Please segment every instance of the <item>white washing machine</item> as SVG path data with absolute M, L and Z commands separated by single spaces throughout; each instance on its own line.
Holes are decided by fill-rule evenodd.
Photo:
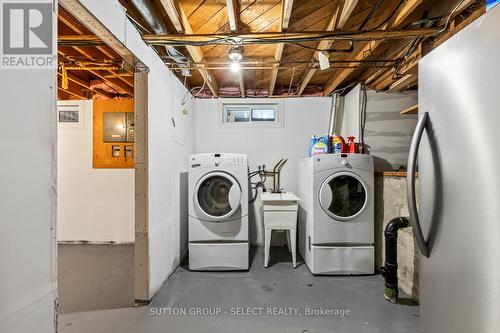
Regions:
M 216 153 L 190 155 L 189 160 L 189 227 L 188 231 L 189 249 L 189 270 L 245 270 L 249 268 L 248 212 L 248 171 L 247 156 L 240 154 Z
M 352 274 L 374 274 L 374 169 L 372 156 L 360 154 L 327 154 L 304 159 L 299 162 L 299 191 L 298 195 L 301 199 L 299 211 L 299 250 L 311 272 L 315 274 L 347 275 Z

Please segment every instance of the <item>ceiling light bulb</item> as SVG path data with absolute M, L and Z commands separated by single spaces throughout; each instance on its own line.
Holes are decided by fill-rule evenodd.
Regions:
M 238 72 L 240 70 L 241 66 L 239 61 L 235 61 L 231 62 L 230 68 L 232 72 Z

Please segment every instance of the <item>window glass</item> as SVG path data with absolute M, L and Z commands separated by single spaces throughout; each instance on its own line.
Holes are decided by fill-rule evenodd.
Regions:
M 252 113 L 251 116 L 252 121 L 275 121 L 276 119 L 276 110 L 274 109 L 252 109 Z
M 250 118 L 250 110 L 247 108 L 229 108 L 227 109 L 226 110 L 226 122 L 230 123 L 233 122 L 249 122 Z
M 60 110 L 59 113 L 59 122 L 62 123 L 78 123 L 79 121 L 79 113 L 78 111 L 66 110 Z

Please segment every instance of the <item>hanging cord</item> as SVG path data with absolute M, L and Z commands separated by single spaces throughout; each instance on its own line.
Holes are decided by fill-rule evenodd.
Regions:
M 365 153 L 365 145 L 364 136 L 366 120 L 366 116 L 367 96 L 366 87 L 363 85 L 361 85 L 360 94 L 359 98 L 360 98 L 359 128 L 360 142 L 361 147 L 360 151 L 361 153 Z
M 295 72 L 296 68 L 295 65 L 292 70 L 291 78 L 290 81 L 288 91 L 288 95 L 290 95 L 293 82 Z

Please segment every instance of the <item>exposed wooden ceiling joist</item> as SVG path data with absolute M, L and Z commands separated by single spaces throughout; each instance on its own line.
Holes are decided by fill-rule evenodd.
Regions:
M 239 2 L 236 0 L 226 0 L 226 4 L 228 15 L 229 25 L 230 29 L 233 33 L 237 31 L 239 12 Z
M 388 90 L 391 91 L 399 91 L 408 89 L 415 85 L 415 84 L 418 80 L 418 76 L 413 74 L 407 74 L 402 77 L 395 82 L 391 84 Z
M 282 57 L 284 47 L 284 43 L 277 43 L 274 58 L 277 63 L 273 69 L 272 69 L 269 87 L 268 91 L 268 95 L 271 96 L 274 94 L 274 90 L 279 70 L 279 63 Z M 282 0 L 281 6 L 282 6 L 281 10 L 280 25 L 280 32 L 286 31 L 289 25 L 290 19 L 291 14 L 293 6 L 293 0 Z
M 333 76 L 331 80 L 326 83 L 324 90 L 324 94 L 325 96 L 333 92 L 351 73 L 355 71 L 355 68 L 346 68 L 341 71 L 337 76 Z M 372 52 L 380 45 L 381 41 L 371 41 L 366 44 L 353 58 L 355 60 L 361 60 L 365 58 L 365 54 Z
M 65 93 L 77 98 L 78 99 L 82 99 L 82 100 L 86 99 L 86 98 L 85 94 L 81 91 L 79 91 L 72 89 L 64 89 L 59 86 L 58 87 L 58 92 L 61 93 Z
M 301 95 L 311 79 L 314 75 L 317 69 L 316 67 L 311 67 L 306 73 L 304 77 L 302 78 L 301 83 L 297 92 L 297 95 Z M 329 22 L 326 30 L 331 31 L 335 30 L 339 20 L 340 6 L 341 5 L 337 5 Z M 319 43 L 317 47 L 320 50 L 324 50 L 329 49 L 332 45 L 334 41 L 328 40 L 324 40 Z M 313 62 L 319 58 L 319 51 L 315 51 L 313 56 L 311 60 Z
M 184 33 L 188 35 L 194 34 L 191 25 L 178 0 L 161 0 L 161 3 L 166 11 L 170 19 L 176 28 L 178 33 Z M 196 66 L 214 96 L 218 97 L 218 86 L 214 76 L 210 72 L 209 70 L 205 69 L 203 52 L 199 46 L 188 46 L 186 47 L 193 61 L 200 64 Z
M 110 60 L 113 60 L 118 57 L 106 46 L 97 46 L 94 48 L 86 48 L 75 46 L 71 47 L 80 54 L 88 58 L 88 61 L 92 61 L 101 58 L 106 58 Z M 127 92 L 130 96 L 134 96 L 134 91 L 133 84 L 129 78 L 118 75 L 114 70 L 106 70 L 107 73 L 117 79 L 120 82 L 115 82 L 106 78 L 107 81 L 102 80 L 109 83 L 112 82 L 112 84 Z M 83 35 L 88 32 L 76 22 L 75 22 L 73 18 L 68 15 L 65 10 L 61 10 L 58 14 L 58 18 L 69 30 L 78 35 Z M 90 89 L 90 84 L 86 89 L 96 92 L 107 98 L 113 98 L 111 94 Z M 99 79 L 105 76 L 95 71 L 87 71 Z M 62 3 L 66 3 L 70 8 L 74 8 L 74 3 L 72 6 L 71 1 L 62 1 Z M 68 73 L 68 78 L 70 79 L 74 77 L 71 73 Z M 60 52 L 61 55 L 65 53 Z
M 338 21 L 338 26 L 333 28 L 335 29 L 336 28 L 338 30 L 342 30 L 355 8 L 359 1 L 360 0 L 344 0 L 342 5 L 342 9 L 340 17 Z
M 245 91 L 245 87 L 243 77 L 243 72 L 241 69 L 238 75 L 238 80 L 240 91 L 241 98 L 246 96 Z
M 129 64 L 133 67 L 141 66 L 140 62 L 130 50 L 128 50 L 126 46 L 108 30 L 108 28 L 99 21 L 95 17 L 79 0 L 58 0 L 58 4 L 60 5 L 98 38 L 101 40 L 112 49 Z
M 89 91 L 92 91 L 104 97 L 109 99 L 113 98 L 113 95 L 91 87 L 89 82 L 86 81 L 71 73 L 67 73 L 68 82 L 69 81 L 70 81 Z M 61 80 L 62 78 L 62 73 L 58 72 L 58 75 L 61 76 Z
M 423 1 L 424 0 L 407 0 L 395 16 L 392 24 L 392 28 L 396 28 L 400 26 L 404 21 Z
M 184 27 L 182 21 L 181 22 L 180 11 L 182 10 L 178 1 L 170 0 L 160 0 L 160 2 L 165 10 L 170 20 L 174 26 L 177 31 L 178 32 L 182 33 L 184 31 Z
M 416 81 L 418 73 L 418 63 L 422 56 L 425 54 L 422 49 L 422 44 L 419 44 L 417 51 L 412 54 L 410 58 L 405 59 L 405 63 L 398 68 L 398 73 L 396 73 L 402 77 L 399 78 L 393 74 L 393 70 L 381 69 L 372 74 L 364 82 L 374 89 L 379 90 L 383 90 L 388 88 L 393 90 L 399 86 L 395 84 L 400 80 L 404 79 L 407 74 L 413 74 Z M 431 44 L 427 43 L 427 52 L 436 47 L 448 39 L 453 35 L 475 20 L 485 12 L 485 6 L 480 6 L 477 10 L 459 24 L 455 26 L 453 20 L 449 31 Z M 475 0 L 466 0 L 458 4 L 451 18 L 457 17 L 459 15 L 466 9 L 478 1 Z M 392 58 L 403 58 L 408 48 L 404 48 L 400 50 L 399 54 L 389 56 Z M 402 88 L 407 87 L 410 85 L 403 85 Z M 444 21 L 448 20 L 446 16 L 443 20 Z
M 399 24 L 413 12 L 418 6 L 422 0 L 407 0 L 402 7 L 400 7 L 394 15 L 394 18 L 389 20 L 390 21 L 386 23 L 381 27 L 384 31 L 388 28 L 392 29 L 398 27 L 394 24 Z M 338 75 L 329 80 L 325 87 L 324 92 L 324 96 L 328 95 L 334 91 L 349 75 L 355 71 L 354 67 L 353 68 L 345 69 Z M 374 53 L 381 44 L 380 40 L 374 41 L 367 42 L 360 52 L 355 55 L 354 59 L 357 60 L 365 58 L 365 52 Z
M 229 24 L 231 32 L 236 33 L 238 29 L 239 7 L 239 2 L 236 0 L 226 0 L 226 5 Z M 245 90 L 245 85 L 243 73 L 243 69 L 240 69 L 237 74 L 238 78 L 238 83 L 240 91 L 240 97 L 246 97 Z

